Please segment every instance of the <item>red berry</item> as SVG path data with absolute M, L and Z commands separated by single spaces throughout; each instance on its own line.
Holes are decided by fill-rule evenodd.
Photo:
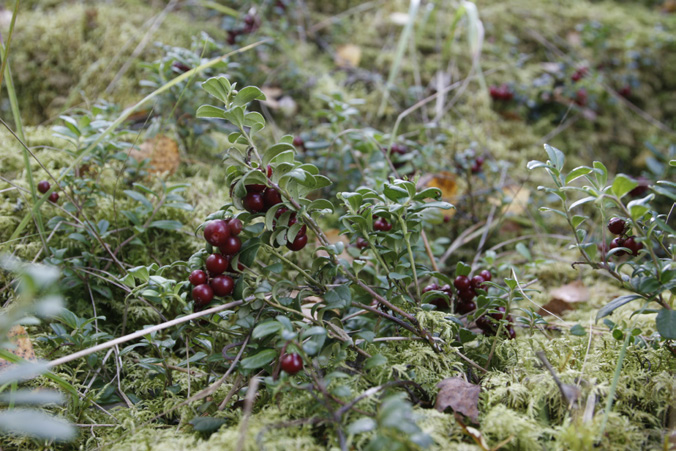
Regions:
M 476 305 L 473 301 L 469 300 L 471 301 L 465 301 L 458 303 L 457 308 L 457 313 L 462 314 L 467 314 L 476 309 Z
M 228 296 L 233 292 L 234 288 L 234 282 L 232 278 L 226 275 L 220 275 L 211 279 L 210 285 L 215 295 L 223 297 Z
M 458 291 L 458 295 L 461 300 L 465 302 L 471 301 L 475 296 L 475 292 L 470 288 L 468 289 L 462 289 Z
M 224 220 L 220 219 L 217 220 L 213 220 L 208 223 L 207 224 L 204 229 L 204 237 L 206 241 L 214 246 L 221 246 L 230 235 L 230 231 L 228 223 Z
M 631 96 L 632 91 L 630 86 L 628 85 L 624 85 L 618 92 L 619 94 L 624 97 L 628 97 Z
M 273 174 L 273 170 L 271 165 L 267 165 L 266 172 L 266 174 L 269 180 L 271 178 Z
M 303 362 L 301 356 L 296 353 L 291 353 L 289 354 L 285 354 L 281 357 L 280 361 L 281 365 L 281 369 L 290 375 L 294 375 L 302 370 L 303 366 Z
M 375 231 L 382 231 L 386 232 L 391 230 L 392 226 L 388 221 L 383 218 L 379 217 L 377 217 L 374 222 L 373 226 Z
M 304 149 L 304 141 L 301 136 L 295 136 L 293 140 L 293 144 L 295 147 Z
M 192 271 L 189 277 L 189 282 L 194 286 L 205 284 L 207 281 L 207 275 L 204 271 L 200 270 L 196 270 Z
M 577 92 L 574 100 L 577 105 L 581 106 L 585 106 L 587 102 L 587 92 L 585 88 L 580 88 Z
M 446 284 L 440 288 L 440 290 L 450 296 L 454 295 L 450 285 Z
M 265 208 L 267 209 L 273 206 L 282 202 L 282 198 L 280 192 L 273 188 L 269 188 L 264 191 L 263 196 Z
M 265 209 L 265 205 L 263 197 L 261 194 L 254 192 L 250 192 L 243 198 L 243 205 L 245 209 L 251 213 L 257 213 L 261 212 Z
M 435 306 L 437 310 L 448 310 L 450 309 L 450 305 L 447 299 L 443 297 L 439 296 L 441 297 L 436 297 L 428 301 L 430 304 Z
M 635 240 L 635 236 L 630 236 L 624 240 L 624 247 L 628 248 L 632 253 L 634 256 L 638 255 L 639 249 L 640 251 L 643 247 L 642 243 L 638 242 Z
M 281 207 L 277 209 L 275 213 L 275 218 L 278 218 L 283 214 L 288 211 L 289 211 L 289 209 L 285 207 Z
M 626 225 L 625 220 L 616 217 L 609 220 L 607 227 L 610 232 L 616 235 L 620 235 L 624 232 L 625 228 Z
M 440 288 L 438 284 L 434 283 L 433 283 L 424 287 L 422 291 L 424 293 L 435 290 L 439 290 Z
M 287 245 L 287 248 L 293 251 L 299 251 L 305 247 L 308 241 L 308 239 L 307 235 L 297 235 L 293 242 L 287 242 L 286 247 Z
M 611 250 L 620 247 L 624 247 L 624 240 L 619 237 L 615 237 L 611 242 L 609 247 Z M 625 255 L 625 251 L 619 251 L 613 255 L 620 256 L 621 256 Z
M 507 327 L 506 332 L 508 339 L 512 340 L 516 338 L 516 333 L 513 327 L 511 325 Z
M 473 174 L 475 174 L 481 172 L 482 168 L 482 166 L 476 162 L 474 162 L 470 169 Z
M 637 197 L 642 195 L 646 193 L 649 189 L 651 182 L 650 180 L 644 177 L 640 177 L 634 181 L 638 182 L 638 186 L 633 189 L 628 194 L 633 197 Z
M 364 249 L 368 247 L 368 241 L 365 239 L 361 237 L 358 237 L 355 243 L 355 246 L 360 249 Z
M 297 218 L 295 214 L 293 214 L 289 220 L 288 222 L 288 226 L 290 227 L 297 223 Z M 298 235 L 296 236 L 305 235 L 306 235 L 307 229 L 306 225 L 303 224 L 299 230 Z
M 50 194 L 48 199 L 53 203 L 55 203 L 57 202 L 59 198 L 59 194 L 55 191 Z
M 499 312 L 491 313 L 490 316 L 496 320 L 500 320 L 503 319 L 505 311 L 506 311 L 505 307 L 501 306 L 500 306 L 495 309 Z
M 242 245 L 241 241 L 238 237 L 234 236 L 229 236 L 226 240 L 224 244 L 219 247 L 220 252 L 225 255 L 233 255 L 240 251 Z
M 491 85 L 489 89 L 489 93 L 492 99 L 496 100 L 500 99 L 501 94 L 499 89 L 497 86 L 493 85 Z
M 230 258 L 226 256 L 219 254 L 211 254 L 206 260 L 206 268 L 212 276 L 216 275 L 221 274 L 227 270 L 229 264 Z
M 493 323 L 490 318 L 486 315 L 483 315 L 478 318 L 477 318 L 475 322 L 477 326 L 478 327 L 485 332 L 493 332 Z
M 263 192 L 266 188 L 266 184 L 248 184 L 250 185 L 245 185 L 245 187 L 247 191 L 247 193 L 259 193 Z
M 234 235 L 238 235 L 242 232 L 243 228 L 243 224 L 242 221 L 237 218 L 234 218 L 229 220 L 229 226 L 230 234 L 234 236 Z
M 196 286 L 192 290 L 192 296 L 197 306 L 201 307 L 205 306 L 210 303 L 214 296 L 214 293 L 211 287 L 207 284 L 201 284 Z
M 175 61 L 172 65 L 172 67 L 175 71 L 180 73 L 184 73 L 190 70 L 190 67 L 185 64 L 178 61 Z
M 471 282 L 472 287 L 476 289 L 483 289 L 483 283 L 485 279 L 479 275 L 475 275 L 477 276 L 472 277 Z
M 487 270 L 482 270 L 479 274 L 484 280 L 485 281 L 491 281 L 492 277 L 492 274 Z
M 37 187 L 38 191 L 43 194 L 47 192 L 50 188 L 50 183 L 47 181 L 43 181 L 45 180 L 38 182 Z
M 394 143 L 391 148 L 391 152 L 400 155 L 404 155 L 409 152 L 405 145 Z
M 454 284 L 455 288 L 459 290 L 465 290 L 469 289 L 471 285 L 470 281 L 468 277 L 463 275 L 462 275 L 455 277 Z

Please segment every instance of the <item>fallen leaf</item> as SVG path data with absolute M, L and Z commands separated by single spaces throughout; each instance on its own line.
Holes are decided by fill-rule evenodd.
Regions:
M 336 51 L 335 62 L 338 66 L 343 67 L 358 67 L 360 62 L 361 56 L 361 49 L 359 46 L 351 44 L 347 44 L 338 47 Z
M 520 215 L 524 213 L 528 207 L 530 196 L 530 191 L 524 187 L 514 186 L 507 186 L 502 190 L 506 201 L 508 202 L 504 209 L 503 214 Z
M 455 412 L 463 414 L 475 422 L 477 422 L 479 413 L 478 406 L 480 390 L 479 386 L 467 382 L 463 379 L 458 377 L 447 378 L 439 382 L 436 387 L 440 389 L 437 397 L 435 407 L 438 411 L 443 412 L 450 406 Z
M 137 160 L 141 161 L 147 158 L 150 159 L 151 169 L 150 167 L 149 172 L 156 174 L 167 172 L 171 174 L 175 173 L 180 163 L 180 156 L 177 142 L 172 139 L 162 135 L 159 135 L 155 137 L 147 140 L 140 145 L 138 150 L 133 148 L 129 154 Z
M 9 331 L 8 336 L 9 340 L 15 347 L 8 349 L 9 352 L 26 360 L 36 361 L 36 357 L 29 337 L 25 329 L 20 325 L 15 325 Z M 10 362 L 0 358 L 0 369 L 4 368 L 12 364 Z
M 567 310 L 571 310 L 575 308 L 575 304 L 588 301 L 589 299 L 589 290 L 579 281 L 575 281 L 573 282 L 550 291 L 551 300 L 541 308 L 538 314 L 545 316 L 550 312 L 558 315 Z
M 279 103 L 278 99 L 283 95 L 283 91 L 280 87 L 265 85 L 261 87 L 261 91 L 265 94 L 266 100 L 261 101 L 261 103 L 274 110 L 279 108 Z

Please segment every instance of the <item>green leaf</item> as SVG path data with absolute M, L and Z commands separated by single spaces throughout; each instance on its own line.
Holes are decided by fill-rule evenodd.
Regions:
M 570 332 L 572 335 L 579 336 L 585 336 L 587 332 L 586 331 L 584 327 L 579 324 L 575 324 L 575 325 L 571 327 Z
M 574 169 L 567 175 L 565 179 L 565 183 L 568 184 L 577 179 L 592 172 L 592 168 L 590 168 L 585 166 L 581 166 Z
M 245 358 L 241 362 L 241 366 L 246 369 L 255 369 L 260 368 L 270 363 L 276 358 L 278 354 L 277 350 L 273 349 L 266 349 L 259 352 L 253 356 Z
M 152 203 L 142 194 L 136 191 L 130 190 L 125 190 L 124 193 L 131 198 L 143 204 L 147 209 L 152 210 L 153 208 Z
M 264 152 L 262 158 L 262 165 L 267 166 L 276 156 L 285 151 L 294 151 L 295 149 L 292 144 L 284 143 L 278 143 L 274 145 L 267 148 Z
M 633 200 L 628 203 L 627 207 L 633 220 L 637 221 L 645 215 L 649 210 L 649 203 L 654 199 L 654 194 L 650 194 L 650 195 L 645 197 L 645 198 Z
M 247 112 L 244 117 L 244 125 L 251 128 L 255 132 L 262 130 L 265 126 L 265 119 L 260 113 L 256 112 Z
M 27 361 L 20 364 L 11 366 L 0 373 L 0 386 L 12 382 L 21 382 L 32 379 L 48 371 L 47 363 L 38 361 L 35 362 L 31 361 Z
M 642 296 L 633 294 L 635 295 L 627 295 L 616 298 L 611 301 L 598 310 L 596 317 L 596 321 L 606 316 L 610 315 L 613 311 L 622 306 L 637 299 L 643 298 Z
M 573 203 L 569 206 L 569 210 L 571 210 L 574 208 L 579 206 L 590 202 L 596 200 L 596 197 L 592 196 L 590 196 L 580 199 Z
M 262 91 L 258 88 L 254 86 L 247 86 L 239 91 L 235 97 L 232 102 L 234 106 L 243 106 L 249 103 L 254 100 L 266 100 L 266 98 Z
M 46 389 L 32 390 L 20 390 L 22 389 L 0 394 L 0 402 L 5 404 L 14 403 L 12 404 L 33 405 L 56 404 L 63 404 L 65 400 L 64 396 L 60 392 Z
M 536 160 L 532 160 L 527 163 L 527 169 L 531 170 L 542 167 L 550 167 L 549 165 L 543 162 Z
M 194 430 L 200 432 L 211 433 L 217 431 L 222 425 L 226 423 L 226 419 L 221 418 L 203 417 L 199 416 L 192 419 L 189 423 L 193 426 Z
M 665 309 L 661 309 L 658 313 L 656 317 L 656 321 L 657 329 L 660 334 L 663 338 L 672 340 L 676 339 L 676 311 Z
M 197 109 L 196 116 L 198 118 L 215 118 L 226 119 L 225 112 L 222 108 L 220 108 L 210 105 L 202 105 Z
M 255 340 L 272 334 L 277 332 L 282 329 L 282 324 L 278 322 L 273 320 L 269 320 L 262 323 L 256 326 L 253 331 L 252 336 Z
M 347 430 L 349 434 L 354 435 L 374 430 L 377 426 L 376 421 L 371 418 L 367 417 L 363 417 L 351 423 L 348 427 Z
M 565 158 L 564 154 L 559 150 L 545 143 L 544 148 L 548 155 L 550 161 L 553 166 L 560 171 L 563 169 Z
M 211 95 L 226 104 L 228 103 L 228 96 L 232 88 L 230 83 L 225 76 L 219 76 L 210 78 L 203 83 L 201 87 Z
M 365 361 L 364 367 L 366 370 L 387 364 L 388 360 L 388 359 L 381 354 L 377 354 L 369 358 Z
M 623 174 L 618 174 L 612 184 L 611 189 L 614 195 L 621 198 L 632 190 L 639 185 L 638 183 L 627 176 Z
M 464 263 L 465 262 L 459 261 L 456 266 L 456 277 L 459 276 L 466 276 L 470 274 L 471 270 L 471 266 Z
M 181 229 L 183 225 L 181 222 L 174 220 L 158 220 L 150 223 L 149 228 L 158 228 L 164 230 L 171 230 L 175 231 Z

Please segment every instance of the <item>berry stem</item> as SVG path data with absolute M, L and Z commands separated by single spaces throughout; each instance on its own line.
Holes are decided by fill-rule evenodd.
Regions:
M 410 243 L 410 235 L 408 232 L 406 222 L 402 217 L 399 217 L 399 221 L 401 225 L 407 249 L 409 259 L 413 274 L 415 285 L 417 297 L 417 303 L 421 303 L 421 294 L 420 287 L 417 275 L 417 269 L 416 271 L 415 261 Z
M 268 251 L 273 254 L 286 263 L 301 273 L 305 278 L 311 282 L 316 286 L 321 287 L 325 292 L 326 287 L 320 282 L 315 279 L 303 269 L 285 257 L 273 247 L 269 245 L 264 243 Z

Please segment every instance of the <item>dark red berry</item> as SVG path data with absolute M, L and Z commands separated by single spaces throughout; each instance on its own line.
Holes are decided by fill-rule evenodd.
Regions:
M 301 371 L 303 367 L 303 363 L 302 359 L 300 355 L 296 353 L 292 353 L 288 354 L 284 354 L 280 359 L 281 369 L 290 375 L 294 375 Z
M 229 220 L 229 226 L 230 234 L 233 235 L 238 235 L 242 232 L 243 228 L 243 224 L 242 221 L 237 218 L 234 218 Z
M 178 61 L 175 61 L 172 65 L 172 67 L 175 71 L 180 73 L 184 73 L 190 70 L 191 68 L 185 64 Z
M 267 178 L 270 179 L 272 177 L 273 173 L 273 169 L 271 165 L 267 165 L 266 172 Z
M 280 192 L 273 188 L 269 188 L 264 191 L 263 196 L 265 208 L 267 209 L 273 206 L 282 202 L 282 198 Z
M 45 180 L 38 182 L 37 187 L 38 191 L 43 194 L 47 192 L 50 188 L 50 183 L 47 181 L 43 181 Z
M 197 306 L 201 307 L 205 306 L 211 302 L 214 296 L 213 288 L 207 284 L 202 284 L 195 286 L 192 290 L 192 296 Z
M 503 319 L 505 311 L 506 311 L 505 307 L 501 306 L 500 306 L 495 309 L 499 312 L 491 313 L 490 316 L 496 320 L 500 320 Z
M 485 281 L 491 281 L 492 277 L 492 274 L 487 270 L 482 270 L 479 274 L 484 280 Z
M 630 97 L 632 92 L 631 87 L 628 85 L 624 85 L 618 92 L 619 94 L 624 97 Z
M 445 311 L 450 309 L 450 305 L 448 300 L 445 298 L 440 296 L 429 300 L 428 303 L 435 306 L 437 310 L 443 310 Z
M 577 105 L 581 106 L 585 106 L 587 103 L 587 90 L 584 88 L 580 88 L 577 92 L 574 100 Z
M 440 290 L 450 296 L 452 296 L 453 292 L 450 285 L 446 284 L 440 288 Z
M 473 301 L 469 300 L 471 301 L 467 301 L 459 302 L 457 305 L 457 313 L 462 314 L 464 315 L 473 311 L 476 309 L 476 305 Z
M 219 247 L 220 252 L 225 255 L 233 255 L 240 251 L 242 245 L 241 241 L 238 237 L 234 236 L 229 236 L 226 240 L 224 244 Z
M 193 271 L 192 271 L 189 277 L 189 282 L 194 286 L 200 285 L 206 283 L 207 281 L 207 275 L 204 271 L 200 270 L 195 270 Z
M 473 289 L 469 288 L 470 289 L 462 289 L 458 291 L 458 295 L 461 300 L 465 302 L 471 301 L 476 295 Z
M 508 337 L 508 339 L 512 340 L 516 338 L 516 333 L 514 329 L 511 325 L 509 325 L 506 330 L 506 333 Z
M 640 177 L 634 181 L 638 182 L 638 186 L 631 190 L 629 193 L 630 196 L 635 197 L 641 196 L 646 193 L 649 189 L 651 182 L 650 180 L 644 177 Z
M 475 322 L 477 326 L 478 327 L 485 332 L 493 332 L 494 327 L 493 323 L 490 318 L 486 315 L 483 315 L 478 318 L 477 318 Z
M 609 220 L 607 227 L 610 232 L 616 235 L 620 235 L 623 234 L 624 230 L 625 230 L 626 224 L 625 220 L 616 217 Z
M 308 239 L 307 235 L 297 235 L 293 242 L 287 242 L 286 247 L 287 245 L 287 248 L 293 251 L 299 251 L 305 247 L 308 241 Z
M 249 192 L 244 198 L 242 202 L 245 209 L 251 213 L 258 213 L 264 211 L 265 205 L 263 197 L 261 194 L 254 192 Z
M 55 203 L 57 202 L 59 198 L 59 194 L 55 191 L 50 194 L 48 199 L 53 203 Z
M 610 246 L 609 245 L 610 250 L 621 247 L 624 247 L 624 241 L 621 237 L 616 237 L 611 241 Z M 619 256 L 621 256 L 625 255 L 625 251 L 618 251 L 618 252 L 613 255 Z
M 228 223 L 224 220 L 220 219 L 217 220 L 213 220 L 208 223 L 207 224 L 204 229 L 204 237 L 206 241 L 214 246 L 221 246 L 230 235 L 230 231 Z
M 228 296 L 233 293 L 234 287 L 234 282 L 232 278 L 226 275 L 220 275 L 211 279 L 210 285 L 215 295 L 223 297 Z
M 391 150 L 392 153 L 400 155 L 404 155 L 408 153 L 408 151 L 407 147 L 401 144 L 396 143 L 392 145 Z
M 388 221 L 383 218 L 379 217 L 377 217 L 374 222 L 373 224 L 374 230 L 378 231 L 382 231 L 386 232 L 391 230 L 392 226 Z
M 635 240 L 635 236 L 630 236 L 624 240 L 624 247 L 628 248 L 632 253 L 634 256 L 638 255 L 639 249 L 640 251 L 643 247 L 642 243 L 638 242 Z
M 364 249 L 368 247 L 368 245 L 369 245 L 367 240 L 361 237 L 358 237 L 355 243 L 355 246 L 360 249 Z
M 206 268 L 212 276 L 221 274 L 227 270 L 229 264 L 230 258 L 226 256 L 219 254 L 211 254 L 206 260 Z
M 289 220 L 288 223 L 289 228 L 298 222 L 297 218 L 295 214 L 293 214 Z M 304 235 L 306 235 L 307 229 L 306 225 L 303 224 L 299 230 L 297 236 Z
M 277 209 L 275 213 L 275 218 L 279 218 L 284 213 L 289 211 L 289 209 L 285 207 L 281 207 Z
M 240 34 L 239 30 L 228 30 L 227 35 L 228 33 L 227 42 L 230 45 L 234 45 L 236 42 L 236 37 Z
M 247 193 L 261 193 L 267 188 L 265 184 L 248 184 L 250 185 L 245 185 L 245 187 L 247 191 Z
M 471 284 L 470 279 L 466 276 L 462 275 L 455 277 L 454 284 L 455 288 L 459 290 L 466 290 L 470 288 Z
M 437 283 L 433 283 L 424 287 L 422 291 L 424 293 L 435 290 L 439 290 L 440 288 L 438 284 Z
M 293 144 L 295 147 L 300 149 L 303 150 L 305 149 L 304 142 L 304 141 L 301 136 L 295 136 L 293 140 Z
M 484 289 L 483 284 L 485 281 L 485 279 L 479 275 L 475 275 L 477 276 L 472 277 L 471 282 L 472 287 L 476 289 Z

